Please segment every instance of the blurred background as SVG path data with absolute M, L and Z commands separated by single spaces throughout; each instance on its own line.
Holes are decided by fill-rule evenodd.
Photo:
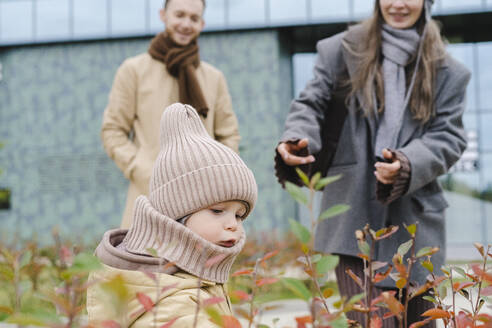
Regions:
M 51 240 L 51 229 L 56 225 L 64 236 L 91 242 L 99 239 L 104 231 L 119 225 L 126 197 L 127 181 L 103 150 L 99 135 L 103 112 L 115 72 L 124 59 L 147 50 L 150 38 L 164 28 L 157 15 L 163 0 L 0 0 L 0 169 L 0 239 L 5 240 L 35 238 L 42 242 Z M 206 27 L 200 38 L 201 58 L 219 68 L 226 76 L 240 127 L 242 156 L 255 173 L 260 189 L 259 204 L 246 223 L 249 229 L 265 231 L 286 229 L 288 217 L 299 218 L 303 215 L 276 182 L 273 172 L 274 149 L 280 136 L 291 99 L 297 95 L 312 75 L 316 41 L 344 30 L 348 25 L 370 15 L 373 5 L 372 0 L 208 0 L 205 15 Z M 450 206 L 447 213 L 448 259 L 465 259 L 475 253 L 472 242 L 491 243 L 492 237 L 492 0 L 435 0 L 434 17 L 442 23 L 449 51 L 473 72 L 468 94 L 465 121 L 469 142 L 468 148 L 461 161 L 454 166 L 452 172 L 441 179 Z

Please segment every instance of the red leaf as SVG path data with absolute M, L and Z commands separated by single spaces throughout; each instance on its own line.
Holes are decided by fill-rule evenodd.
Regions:
M 241 300 L 245 301 L 249 301 L 251 297 L 249 294 L 243 291 L 239 290 L 236 290 L 232 292 L 235 296 Z
M 157 279 L 155 274 L 152 272 L 144 271 L 140 271 L 142 272 L 148 277 L 154 281 L 154 282 L 158 280 L 155 279 Z
M 422 316 L 431 317 L 431 319 L 435 319 L 450 318 L 451 316 L 451 314 L 447 311 L 440 309 L 436 308 L 425 311 L 422 315 Z
M 400 313 L 404 311 L 404 307 L 395 297 L 396 292 L 394 291 L 386 291 L 388 292 L 383 292 L 382 295 L 384 301 L 388 306 L 389 310 L 395 315 L 399 315 Z
M 222 317 L 223 323 L 223 327 L 226 328 L 242 328 L 241 324 L 240 323 L 236 317 L 223 315 Z
M 272 284 L 278 281 L 280 279 L 274 278 L 261 278 L 263 279 L 259 279 L 256 281 L 256 285 L 259 287 L 264 286 L 262 285 L 267 285 Z
M 263 262 L 271 258 L 279 253 L 279 251 L 277 250 L 270 252 L 265 255 L 260 261 L 261 262 Z
M 163 287 L 161 291 L 161 293 L 163 293 L 168 290 L 171 289 L 176 288 L 179 284 L 180 283 L 176 283 L 171 285 L 165 286 Z
M 295 319 L 297 324 L 297 328 L 306 328 L 306 324 L 311 323 L 312 323 L 312 319 L 311 316 L 305 316 L 303 317 L 296 317 Z
M 472 267 L 472 269 L 476 275 L 477 274 L 482 280 L 488 281 L 486 282 L 492 283 L 492 276 L 491 274 L 484 271 L 482 269 L 480 265 L 481 264 L 473 264 Z
M 430 318 L 428 318 L 422 321 L 416 322 L 412 324 L 411 324 L 409 328 L 418 328 L 424 326 L 431 321 L 433 320 Z
M 487 296 L 491 296 L 492 294 L 492 286 L 487 286 L 489 287 L 482 288 L 480 293 L 482 294 L 480 295 Z
M 234 277 L 244 275 L 249 275 L 254 271 L 251 269 L 242 269 L 244 270 L 240 270 L 235 272 L 230 276 Z
M 390 264 L 389 266 L 386 271 L 387 272 L 381 273 L 376 273 L 376 274 L 373 280 L 375 284 L 386 279 L 391 272 L 393 267 Z
M 221 297 L 211 297 L 211 298 L 204 300 L 202 304 L 203 304 L 203 307 L 208 307 L 222 302 L 226 300 L 225 299 Z
M 375 315 L 371 318 L 370 327 L 371 328 L 381 328 L 383 324 L 382 320 L 379 316 Z
M 453 287 L 454 291 L 458 292 L 458 291 L 462 289 L 467 288 L 474 285 L 474 283 L 472 282 L 465 282 L 461 283 L 457 282 L 455 283 L 453 283 Z
M 473 323 L 473 320 L 464 312 L 462 311 L 461 310 L 456 318 L 457 326 L 461 328 L 468 328 L 475 327 Z
M 109 320 L 102 322 L 101 325 L 103 328 L 119 328 L 121 327 L 120 324 L 112 320 Z
M 175 322 L 175 321 L 179 319 L 179 317 L 177 317 L 175 318 L 161 326 L 158 328 L 168 328 L 172 326 Z
M 143 306 L 146 311 L 149 311 L 153 309 L 154 304 L 150 297 L 142 293 L 138 292 L 136 295 L 139 302 Z
M 222 261 L 227 255 L 225 254 L 220 254 L 208 259 L 205 264 L 205 268 L 208 268 Z
M 346 271 L 345 271 L 357 284 L 361 289 L 364 289 L 362 284 L 362 280 L 356 275 L 355 274 L 351 269 L 346 269 Z
M 487 314 L 479 314 L 477 318 L 480 321 L 486 323 L 490 323 L 488 324 L 492 323 L 492 316 L 491 316 Z

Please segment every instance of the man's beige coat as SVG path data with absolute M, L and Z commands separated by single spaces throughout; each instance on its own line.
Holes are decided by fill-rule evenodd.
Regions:
M 89 280 L 89 288 L 87 292 L 87 308 L 89 323 L 98 328 L 105 321 L 115 321 L 122 327 L 142 328 L 159 327 L 177 318 L 172 327 L 193 327 L 198 300 L 197 295 L 199 281 L 197 277 L 184 272 L 180 272 L 173 275 L 155 273 L 155 282 L 148 274 L 138 271 L 123 270 L 104 265 L 103 270 L 91 273 Z M 199 297 L 201 302 L 214 298 L 221 298 L 222 301 L 210 307 L 221 315 L 232 316 L 230 301 L 226 293 L 224 285 L 208 281 L 202 279 Z M 199 313 L 197 327 L 204 328 L 217 328 L 209 319 L 203 308 Z M 137 297 L 137 292 L 149 297 L 155 305 L 154 311 L 146 312 Z M 161 294 L 157 296 L 159 290 Z
M 161 114 L 168 105 L 179 101 L 179 93 L 177 79 L 171 76 L 163 63 L 152 58 L 147 52 L 128 59 L 119 67 L 114 80 L 107 107 L 104 112 L 101 135 L 104 147 L 109 156 L 121 170 L 126 178 L 130 180 L 126 205 L 121 226 L 128 229 L 131 224 L 134 201 L 141 194 L 148 195 L 149 183 L 152 168 L 159 151 L 159 130 Z M 209 108 L 207 119 L 202 119 L 208 133 L 218 141 L 238 152 L 239 136 L 237 119 L 232 109 L 231 101 L 225 78 L 221 72 L 209 64 L 202 61 L 196 71 L 196 75 Z

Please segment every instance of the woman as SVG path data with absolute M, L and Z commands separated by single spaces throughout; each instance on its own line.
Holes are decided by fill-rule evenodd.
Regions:
M 296 182 L 294 167 L 300 164 L 312 173 L 319 170 L 330 175 L 343 174 L 341 179 L 325 188 L 323 196 L 322 209 L 341 203 L 349 204 L 352 209 L 337 218 L 320 223 L 317 230 L 315 246 L 318 251 L 340 254 L 340 263 L 336 272 L 341 294 L 350 296 L 361 292 L 345 273 L 347 267 L 362 276 L 363 262 L 355 256 L 360 252 L 354 239 L 354 230 L 363 228 L 368 222 L 373 230 L 392 225 L 399 225 L 399 231 L 390 238 L 377 243 L 376 260 L 390 262 L 399 245 L 411 239 L 403 226 L 419 222 L 416 244 L 417 250 L 425 246 L 437 246 L 442 250 L 432 258 L 435 268 L 443 266 L 445 253 L 445 232 L 444 211 L 447 205 L 437 179 L 458 160 L 466 146 L 462 117 L 465 106 L 465 90 L 470 77 L 468 70 L 447 54 L 437 25 L 430 17 L 432 0 L 376 0 L 372 17 L 342 33 L 321 41 L 317 45 L 318 56 L 314 71 L 314 77 L 297 99 L 293 101 L 281 141 L 277 147 L 276 174 L 282 184 L 287 180 Z M 421 320 L 420 314 L 433 304 L 419 298 L 411 302 L 408 314 L 409 323 Z M 421 284 L 425 282 L 426 270 L 416 263 L 410 279 Z M 388 278 L 378 285 L 380 289 L 395 287 L 394 282 Z M 363 323 L 361 315 L 351 313 L 351 317 Z M 389 318 L 384 325 L 394 326 Z

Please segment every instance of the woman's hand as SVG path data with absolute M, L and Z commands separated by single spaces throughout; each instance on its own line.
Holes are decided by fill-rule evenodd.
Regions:
M 400 160 L 395 160 L 393 154 L 388 149 L 383 149 L 382 154 L 385 159 L 391 162 L 388 163 L 382 162 L 377 162 L 375 165 L 376 170 L 374 173 L 378 181 L 384 184 L 393 184 L 398 176 L 401 166 Z
M 283 142 L 278 145 L 277 150 L 283 160 L 287 165 L 294 166 L 311 163 L 315 161 L 315 157 L 311 155 L 307 156 L 295 156 L 299 151 L 307 147 L 308 143 L 308 139 L 301 139 L 296 144 Z

